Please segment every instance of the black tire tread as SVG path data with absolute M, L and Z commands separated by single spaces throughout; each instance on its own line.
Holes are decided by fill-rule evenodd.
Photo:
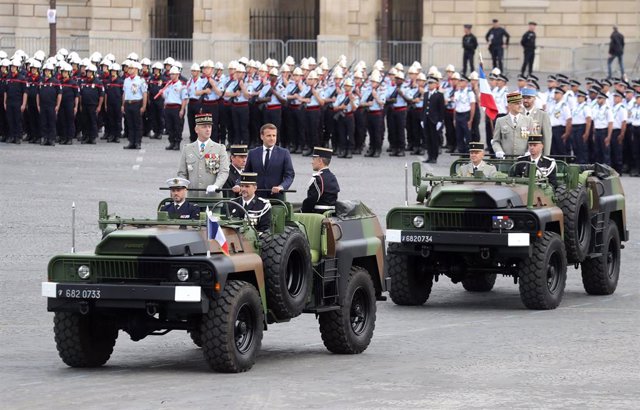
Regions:
M 305 253 L 309 255 L 310 262 L 310 250 L 306 236 L 298 229 L 293 227 L 287 226 L 281 234 L 270 235 L 262 241 L 262 248 L 261 255 L 263 262 L 264 268 L 267 300 L 269 309 L 280 319 L 288 319 L 293 318 L 301 314 L 304 308 L 304 303 L 292 309 L 285 301 L 284 290 L 280 285 L 280 273 L 279 269 L 281 262 L 281 253 L 288 239 L 293 235 L 300 235 L 306 245 Z M 307 274 L 306 293 L 310 292 L 311 284 L 311 279 Z M 309 274 L 311 273 L 311 267 L 309 262 Z
M 350 309 L 346 309 L 342 307 L 338 310 L 321 313 L 318 319 L 322 339 L 325 346 L 330 352 L 338 354 L 358 354 L 363 352 L 369 345 L 375 328 L 376 312 L 376 307 L 375 290 L 369 273 L 363 268 L 356 266 L 352 266 L 348 283 L 350 284 L 356 280 L 365 280 L 367 289 L 370 296 L 371 315 L 369 319 L 372 325 L 370 331 L 370 335 L 361 343 L 355 343 L 351 340 L 349 333 L 351 331 L 350 324 Z
M 492 290 L 495 284 L 497 276 L 496 274 L 478 274 L 466 278 L 462 280 L 462 282 L 464 289 L 470 292 L 488 292 Z
M 118 330 L 113 323 L 107 321 L 99 327 L 94 328 L 99 334 L 90 334 L 91 320 L 97 320 L 96 318 L 88 315 L 84 316 L 75 312 L 55 312 L 54 319 L 54 337 L 59 355 L 65 364 L 71 367 L 85 368 L 102 366 L 108 361 L 112 353 L 118 334 Z
M 521 299 L 524 305 L 529 309 L 544 310 L 555 309 L 561 301 L 566 283 L 566 257 L 564 261 L 564 273 L 562 274 L 559 295 L 555 300 L 548 300 L 545 294 L 547 292 L 546 283 L 546 250 L 550 246 L 551 242 L 556 240 L 560 243 L 562 255 L 565 255 L 564 248 L 564 243 L 560 238 L 558 234 L 547 231 L 540 240 L 535 242 L 531 256 L 521 263 L 519 279 L 519 287 Z
M 257 298 L 259 305 L 261 306 L 260 298 L 256 289 L 249 283 L 236 280 L 230 280 L 226 282 L 224 291 L 219 297 L 210 301 L 210 308 L 206 318 L 202 320 L 201 329 L 203 353 L 206 360 L 210 367 L 217 372 L 232 373 L 244 372 L 250 369 L 254 363 L 261 346 L 263 328 L 259 326 L 256 330 L 256 344 L 253 356 L 249 358 L 249 363 L 241 367 L 234 359 L 235 355 L 234 334 L 228 335 L 229 321 L 236 301 L 243 292 L 249 291 L 253 293 L 252 297 Z M 259 309 L 258 323 L 263 323 L 263 310 Z
M 612 284 L 607 275 L 606 253 L 599 257 L 585 259 L 581 265 L 581 271 L 583 286 L 587 293 L 593 295 L 609 295 L 614 293 L 617 287 L 618 276 Z M 620 238 L 616 223 L 611 222 L 607 229 L 607 234 L 605 238 L 605 247 L 608 246 L 609 239 L 609 230 L 615 229 L 619 251 L 620 247 Z M 619 269 L 617 275 L 619 275 Z
M 586 242 L 581 249 L 577 235 L 579 220 L 579 212 L 576 212 L 580 202 L 588 200 L 588 195 L 586 189 L 583 185 L 578 185 L 575 189 L 567 190 L 566 185 L 562 185 L 557 190 L 558 205 L 562 209 L 564 217 L 564 239 L 568 263 L 582 262 L 587 255 L 591 237 L 591 228 L 589 225 L 585 242 Z M 584 196 L 584 200 L 580 198 Z
M 392 252 L 396 246 L 395 244 L 390 244 L 386 257 L 386 266 L 388 271 L 388 275 L 391 279 L 391 285 L 389 290 L 389 294 L 393 302 L 398 305 L 413 306 L 422 305 L 429 299 L 433 284 L 432 276 L 428 275 L 424 279 L 417 277 L 414 270 L 409 271 L 409 256 Z

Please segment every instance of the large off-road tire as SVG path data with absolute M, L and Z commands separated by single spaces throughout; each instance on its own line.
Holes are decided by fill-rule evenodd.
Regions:
M 319 314 L 319 324 L 322 340 L 329 351 L 340 354 L 357 354 L 363 352 L 369 345 L 374 332 L 376 316 L 376 302 L 374 285 L 368 272 L 361 267 L 353 266 L 350 271 L 350 275 L 346 289 L 344 302 L 340 309 Z
M 605 232 L 603 252 L 601 256 L 594 258 L 587 258 L 581 263 L 582 280 L 585 291 L 589 294 L 596 295 L 608 295 L 614 293 L 617 287 L 620 269 L 620 236 L 617 226 L 614 222 L 610 222 Z
M 545 310 L 554 309 L 559 305 L 562 299 L 566 283 L 567 271 L 567 263 L 564 243 L 558 234 L 551 232 L 545 232 L 542 238 L 533 245 L 531 256 L 523 261 L 520 266 L 519 281 L 519 289 L 522 302 L 529 309 Z
M 300 315 L 305 307 L 312 283 L 312 269 L 310 249 L 307 238 L 300 230 L 292 227 L 285 227 L 284 233 L 280 234 L 270 235 L 262 241 L 262 248 L 261 255 L 264 266 L 267 300 L 269 308 L 278 319 L 289 319 Z
M 264 323 L 264 314 L 260 297 L 255 287 L 244 281 L 231 280 L 226 282 L 224 291 L 216 298 L 210 301 L 210 310 L 202 317 L 201 332 L 201 338 L 204 357 L 211 368 L 217 372 L 234 373 L 247 371 L 254 365 L 256 357 L 261 347 Z
M 424 271 L 425 265 L 420 257 L 393 253 L 397 246 L 396 244 L 390 244 L 387 253 L 385 267 L 386 265 L 388 275 L 391 279 L 389 293 L 393 302 L 398 305 L 423 305 L 427 300 L 431 292 L 433 281 L 433 275 Z
M 188 332 L 191 339 L 196 346 L 201 348 L 202 346 L 202 337 L 201 330 L 199 329 L 189 330 Z
M 72 367 L 99 367 L 106 363 L 111 356 L 118 334 L 118 330 L 114 322 L 106 317 L 90 313 L 85 315 L 75 312 L 54 312 L 54 333 L 56 345 L 59 355 L 65 364 Z
M 465 290 L 472 292 L 488 292 L 492 290 L 495 284 L 497 276 L 496 274 L 477 274 L 464 279 L 462 281 L 463 286 Z
M 585 187 L 581 185 L 572 190 L 567 190 L 564 185 L 557 189 L 558 204 L 563 211 L 564 219 L 564 239 L 568 263 L 573 263 L 582 262 L 588 254 L 592 235 L 588 198 L 588 194 Z

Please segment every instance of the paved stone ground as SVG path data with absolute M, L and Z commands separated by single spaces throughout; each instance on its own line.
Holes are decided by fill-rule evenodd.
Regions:
M 3 305 L 0 320 L 0 409 L 62 408 L 320 408 L 637 408 L 640 401 L 640 280 L 636 268 L 640 262 L 640 246 L 636 233 L 640 218 L 640 179 L 623 178 L 629 208 L 626 217 L 632 238 L 623 252 L 621 279 L 615 295 L 595 298 L 584 293 L 578 271 L 570 268 L 565 298 L 558 310 L 537 312 L 524 309 L 511 278 L 499 278 L 494 291 L 486 294 L 471 294 L 445 280 L 437 283 L 427 304 L 421 307 L 399 307 L 388 301 L 379 303 L 376 330 L 370 348 L 358 356 L 331 355 L 322 345 L 316 319 L 308 315 L 269 328 L 264 337 L 262 350 L 253 369 L 243 375 L 212 374 L 184 331 L 133 343 L 122 332 L 111 359 L 104 368 L 87 370 L 67 368 L 58 358 L 52 332 L 52 314 L 47 312 L 45 299 L 40 296 L 40 282 L 46 279 L 47 262 L 52 255 L 69 251 L 71 203 L 77 204 L 77 249 L 90 252 L 100 239 L 97 223 L 97 201 L 108 200 L 111 212 L 134 217 L 152 216 L 163 195 L 157 188 L 175 172 L 180 153 L 164 151 L 165 141 L 144 141 L 141 151 L 123 151 L 119 145 L 35 147 L 0 144 L 0 174 L 4 193 L 0 205 L 0 296 Z M 331 167 L 340 179 L 342 199 L 360 199 L 373 208 L 383 222 L 387 209 L 404 201 L 404 163 L 418 158 L 384 158 L 376 159 L 335 160 Z M 294 157 L 297 193 L 290 199 L 301 200 L 310 175 L 309 158 Z M 433 173 L 445 173 L 452 157 L 443 156 Z

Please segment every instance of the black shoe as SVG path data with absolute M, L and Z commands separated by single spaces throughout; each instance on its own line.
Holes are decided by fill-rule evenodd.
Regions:
M 14 144 L 18 144 L 18 145 L 22 143 L 22 140 L 19 138 L 14 138 L 13 142 Z
M 100 138 L 102 140 L 107 140 L 109 143 L 111 139 L 111 135 L 107 134 L 103 134 Z
M 180 145 L 178 144 L 179 145 L 174 145 L 173 150 L 179 151 L 180 149 Z
M 34 138 L 34 139 L 29 140 L 29 144 L 42 144 L 42 139 L 39 138 L 37 139 Z
M 131 143 L 123 147 L 123 149 L 138 149 L 136 145 Z
M 96 143 L 95 137 L 91 137 L 86 140 L 86 144 L 95 145 Z
M 341 150 L 340 149 L 337 155 L 338 158 L 346 158 L 346 152 Z
M 174 149 L 174 145 L 172 142 L 169 146 L 165 147 L 165 150 L 172 150 Z
M 368 150 L 364 155 L 364 157 L 373 157 L 374 153 L 374 151 L 372 150 Z
M 153 139 L 158 139 L 158 140 L 162 138 L 162 135 L 158 133 L 154 133 L 151 137 Z
M 115 143 L 119 143 L 120 141 L 120 139 L 118 138 L 116 138 L 111 141 L 111 142 Z
M 387 148 L 386 152 L 389 153 L 393 153 L 394 151 L 394 149 L 390 147 L 388 148 Z
M 67 139 L 65 140 L 63 140 L 65 141 L 61 143 L 64 145 L 71 145 L 73 144 L 73 140 L 71 139 Z
M 405 154 L 404 150 L 400 149 L 399 148 L 396 152 L 396 156 L 400 157 L 404 157 L 405 155 Z
M 379 158 L 381 155 L 381 151 L 379 150 L 375 150 L 372 156 L 372 157 L 377 158 Z
M 135 147 L 135 149 L 141 149 L 141 144 L 136 144 Z
M 345 155 L 344 158 L 349 159 L 353 158 L 352 152 L 349 150 L 347 150 Z
M 447 153 L 455 153 L 455 149 L 453 148 L 448 148 L 444 151 Z
M 362 148 L 357 148 L 351 153 L 354 155 L 362 155 Z

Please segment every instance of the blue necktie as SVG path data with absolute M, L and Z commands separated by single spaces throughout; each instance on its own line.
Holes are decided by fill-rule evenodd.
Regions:
M 205 147 L 205 143 L 203 141 L 200 145 L 200 150 L 201 154 L 203 152 Z

